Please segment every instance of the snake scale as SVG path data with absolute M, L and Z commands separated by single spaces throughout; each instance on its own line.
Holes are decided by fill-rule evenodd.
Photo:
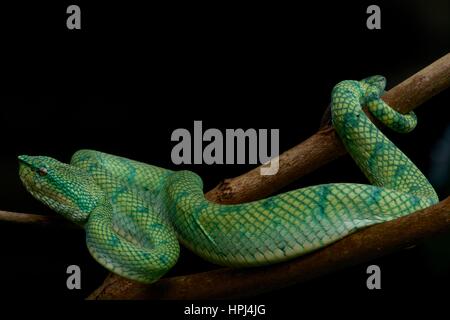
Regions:
M 295 190 L 257 201 L 234 205 L 223 205 L 210 202 L 204 198 L 201 177 L 190 171 L 173 171 L 92 150 L 80 150 L 73 155 L 70 165 L 45 156 L 19 156 L 21 180 L 33 196 L 71 221 L 84 226 L 87 246 L 92 256 L 102 265 L 114 273 L 139 282 L 150 283 L 156 281 L 175 265 L 179 254 L 179 242 L 203 258 L 216 264 L 234 267 L 260 266 L 285 261 L 328 245 L 364 227 L 403 216 L 436 203 L 438 198 L 433 188 L 421 172 L 367 117 L 362 108 L 364 106 L 385 125 L 399 132 L 409 132 L 416 126 L 416 117 L 412 112 L 404 116 L 391 108 L 379 98 L 384 91 L 385 79 L 381 76 L 374 76 L 358 81 L 348 80 L 338 83 L 332 90 L 332 122 L 345 147 L 372 184 L 339 183 L 318 185 Z

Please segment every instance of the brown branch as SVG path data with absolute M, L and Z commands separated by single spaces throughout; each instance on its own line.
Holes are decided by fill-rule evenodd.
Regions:
M 59 228 L 76 229 L 80 227 L 70 222 L 65 219 L 55 216 L 50 216 L 35 214 L 21 213 L 5 211 L 0 210 L 0 223 L 6 223 L 26 225 L 30 225 L 34 227 Z
M 89 299 L 161 298 L 172 299 L 219 298 L 243 296 L 281 287 L 314 277 L 350 264 L 364 261 L 386 253 L 416 240 L 421 233 L 424 237 L 449 226 L 448 216 L 439 216 L 434 219 L 446 220 L 442 225 L 435 223 L 430 214 L 425 215 L 430 222 L 417 220 L 424 212 L 397 220 L 401 222 L 390 222 L 361 231 L 323 250 L 304 258 L 277 265 L 254 269 L 240 270 L 221 269 L 206 273 L 163 279 L 150 286 L 141 285 L 112 274 L 108 277 L 100 287 L 90 295 Z M 241 176 L 226 180 L 206 194 L 207 199 L 220 203 L 240 203 L 263 198 L 276 191 L 302 176 L 307 174 L 346 153 L 333 128 L 325 127 L 305 141 L 280 155 L 280 168 L 277 174 L 272 176 L 260 176 L 260 168 L 256 168 Z M 387 92 L 383 97 L 386 102 L 399 111 L 405 113 L 412 110 L 436 94 L 450 86 L 450 53 L 442 57 Z M 431 210 L 442 211 L 442 206 L 448 209 L 448 199 Z M 396 231 L 388 237 L 392 223 Z M 395 238 L 401 230 L 403 233 L 401 237 Z M 394 226 L 399 223 L 399 230 Z M 401 227 L 406 223 L 408 228 Z M 390 238 L 384 241 L 385 237 Z
M 265 289 L 280 287 L 324 273 L 323 269 L 305 271 L 309 261 L 327 259 L 333 270 L 346 263 L 333 256 L 325 257 L 323 255 L 332 252 L 349 241 L 365 235 L 367 231 L 362 231 L 343 240 L 328 248 L 302 259 L 274 266 L 256 269 L 240 270 L 221 269 L 212 272 L 168 279 L 163 279 L 154 285 L 145 287 L 114 275 L 109 276 L 100 288 L 92 294 L 90 298 L 122 298 L 145 297 L 174 298 L 217 297 L 236 296 L 236 290 L 244 290 L 239 295 L 248 295 L 251 288 L 253 294 Z M 302 176 L 307 174 L 346 153 L 333 128 L 325 127 L 303 142 L 280 155 L 280 168 L 278 174 L 271 176 L 260 176 L 260 168 L 256 168 L 245 174 L 235 178 L 226 180 L 206 194 L 207 199 L 220 203 L 240 203 L 262 198 L 276 191 Z M 443 90 L 450 86 L 450 54 L 447 54 L 390 90 L 382 97 L 386 102 L 401 112 L 408 112 Z M 51 216 L 43 216 L 0 211 L 0 221 L 24 224 L 61 227 L 67 225 L 58 218 Z M 360 259 L 352 258 L 356 262 L 366 255 L 352 247 L 344 254 L 349 257 L 361 253 Z M 423 231 L 430 234 L 446 226 L 444 225 L 436 226 L 431 223 Z M 212 290 L 206 295 L 204 290 L 194 283 L 201 283 Z M 376 230 L 391 224 L 387 223 L 366 230 Z M 219 286 L 226 282 L 230 282 L 227 290 Z M 256 275 L 272 274 L 272 278 L 264 278 Z M 418 220 L 418 225 L 412 224 L 418 228 L 422 228 Z M 384 229 L 379 229 L 384 238 Z M 254 284 L 248 279 L 257 279 Z M 240 287 L 235 284 L 240 282 L 244 284 Z M 290 277 L 282 278 L 285 273 Z M 383 253 L 390 250 L 383 248 Z M 412 233 L 410 239 L 415 239 Z M 255 274 L 255 278 L 249 274 Z
M 297 179 L 334 160 L 347 152 L 343 146 L 332 127 L 325 127 L 303 142 L 280 155 L 280 168 L 277 174 L 272 176 L 260 176 L 260 167 L 234 178 L 225 180 L 205 195 L 209 200 L 220 203 L 240 203 L 259 199 L 271 194 Z M 408 112 L 450 86 L 450 52 L 388 91 L 382 98 L 394 108 L 403 113 Z M 8 221 L 13 222 L 17 219 L 18 224 L 22 222 L 21 213 L 9 213 Z M 43 216 L 39 221 L 47 221 L 51 224 L 56 218 L 52 216 Z M 0 222 L 4 217 L 0 215 Z
M 276 175 L 268 176 L 260 176 L 260 166 L 240 176 L 231 179 L 227 179 L 206 194 L 207 198 L 212 201 L 229 204 L 246 202 L 263 198 L 282 188 L 300 177 L 305 175 L 345 154 L 346 150 L 332 127 L 326 126 L 300 144 L 281 154 L 279 160 L 279 170 Z M 382 98 L 386 103 L 402 113 L 407 113 L 450 86 L 450 53 L 442 57 L 385 93 Z
M 301 258 L 296 259 L 289 263 L 283 263 L 265 267 L 242 269 L 223 269 L 183 276 L 162 279 L 151 285 L 145 285 L 129 281 L 112 274 L 105 280 L 106 285 L 101 287 L 91 294 L 90 299 L 224 299 L 239 298 L 271 291 L 308 280 L 316 278 L 340 269 L 365 262 L 397 250 L 408 247 L 427 237 L 450 230 L 450 196 L 436 205 L 401 218 L 367 228 L 351 235 L 321 250 Z

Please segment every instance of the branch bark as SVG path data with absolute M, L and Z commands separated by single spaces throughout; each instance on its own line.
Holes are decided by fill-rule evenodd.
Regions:
M 367 228 L 351 235 L 321 250 L 290 262 L 264 267 L 241 269 L 220 269 L 212 271 L 188 275 L 162 279 L 151 285 L 145 285 L 126 280 L 116 275 L 112 274 L 105 280 L 105 284 L 90 295 L 89 299 L 182 299 L 190 300 L 197 299 L 225 299 L 240 298 L 262 293 L 281 288 L 315 278 L 346 267 L 362 263 L 397 250 L 408 247 L 427 237 L 450 230 L 450 196 L 436 205 L 401 218 Z

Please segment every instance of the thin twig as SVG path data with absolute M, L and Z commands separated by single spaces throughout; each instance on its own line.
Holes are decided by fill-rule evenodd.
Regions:
M 5 211 L 0 210 L 0 223 L 6 223 L 26 225 L 30 225 L 34 227 L 56 228 L 79 229 L 78 226 L 61 217 L 55 216 L 48 216 L 36 214 L 22 213 L 13 212 Z

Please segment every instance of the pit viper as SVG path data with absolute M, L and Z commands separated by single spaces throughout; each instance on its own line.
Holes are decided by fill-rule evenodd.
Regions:
M 233 205 L 223 205 L 210 202 L 204 197 L 202 179 L 192 171 L 174 171 L 92 150 L 80 150 L 73 155 L 69 165 L 45 156 L 19 156 L 19 175 L 27 190 L 36 198 L 66 218 L 84 227 L 88 251 L 99 263 L 111 271 L 129 279 L 145 283 L 155 282 L 174 266 L 179 256 L 179 242 L 204 259 L 220 265 L 235 267 L 261 266 L 288 260 L 326 246 L 362 228 L 403 216 L 436 203 L 438 198 L 433 188 L 417 167 L 365 116 L 364 106 L 385 125 L 398 132 L 410 132 L 417 124 L 415 113 L 403 115 L 388 106 L 380 97 L 384 91 L 385 79 L 381 76 L 373 76 L 360 81 L 346 80 L 339 83 L 332 89 L 331 100 L 332 124 L 349 153 L 371 184 L 344 183 L 324 184 L 298 189 L 253 202 Z

